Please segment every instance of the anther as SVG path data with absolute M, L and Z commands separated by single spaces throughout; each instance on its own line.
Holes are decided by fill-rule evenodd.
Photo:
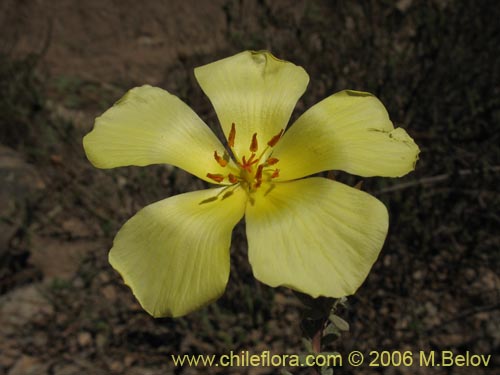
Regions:
M 267 165 L 273 165 L 279 162 L 279 159 L 271 157 L 267 159 L 266 162 Z
M 268 146 L 273 147 L 276 145 L 280 138 L 284 130 L 285 129 L 281 129 L 279 133 L 272 137 L 270 141 L 267 144 Z
M 228 163 L 228 162 L 225 158 L 218 155 L 217 151 L 214 151 L 214 157 L 217 162 L 220 166 L 225 167 Z
M 255 178 L 257 181 L 261 181 L 262 179 L 262 174 L 264 166 L 263 164 L 262 164 L 258 166 L 255 176 Z
M 232 174 L 230 173 L 229 172 L 228 178 L 231 183 L 234 184 L 238 182 L 238 178 Z
M 280 169 L 279 171 L 279 169 L 275 169 L 271 176 L 271 178 L 275 178 L 279 176 Z
M 250 146 L 250 151 L 254 153 L 258 150 L 258 144 L 257 137 L 257 133 L 254 133 L 252 137 L 252 140 Z
M 207 177 L 219 183 L 223 181 L 224 180 L 224 176 L 220 174 L 215 174 L 207 173 Z
M 236 132 L 235 127 L 235 123 L 233 122 L 231 126 L 231 128 L 228 139 L 228 145 L 231 149 L 232 148 L 234 147 L 235 135 Z

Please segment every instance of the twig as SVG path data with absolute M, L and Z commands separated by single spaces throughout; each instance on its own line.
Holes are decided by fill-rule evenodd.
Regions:
M 425 329 L 429 333 L 434 332 L 441 329 L 445 326 L 452 323 L 469 317 L 483 312 L 487 312 L 496 310 L 500 309 L 500 303 L 495 303 L 497 304 L 476 307 L 465 311 L 455 316 L 444 322 L 436 324 L 432 327 Z
M 450 178 L 454 174 L 450 173 L 444 173 L 446 174 L 435 175 L 437 176 L 426 177 L 416 180 L 394 185 L 389 187 L 384 188 L 379 190 L 374 193 L 375 195 L 380 194 L 403 190 L 409 188 L 421 185 L 428 185 L 444 181 Z M 458 171 L 458 175 L 465 176 L 475 174 L 482 172 L 491 172 L 495 173 L 500 172 L 500 166 L 494 166 L 490 167 L 487 167 L 480 170 L 476 170 L 468 169 Z

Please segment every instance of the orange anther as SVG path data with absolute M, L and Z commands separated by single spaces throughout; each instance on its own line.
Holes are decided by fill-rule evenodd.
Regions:
M 271 178 L 275 178 L 279 176 L 280 169 L 279 171 L 279 169 L 275 169 L 271 176 Z
M 222 157 L 218 155 L 217 151 L 214 151 L 214 157 L 217 162 L 220 166 L 225 167 L 228 163 L 228 161 Z
M 230 172 L 228 176 L 229 181 L 233 184 L 238 182 L 238 178 L 232 174 Z
M 236 132 L 235 127 L 235 123 L 232 123 L 231 128 L 228 139 L 228 144 L 230 148 L 232 148 L 234 147 L 235 135 Z
M 261 181 L 262 179 L 262 174 L 264 166 L 263 164 L 262 164 L 258 166 L 255 176 L 255 178 L 257 181 Z
M 254 133 L 252 137 L 252 140 L 250 146 L 250 151 L 254 153 L 255 152 L 258 150 L 258 144 L 257 137 L 257 133 Z
M 281 129 L 279 133 L 272 137 L 270 141 L 268 143 L 267 142 L 268 146 L 273 147 L 276 145 L 280 138 L 284 130 L 285 129 Z
M 279 159 L 271 157 L 272 158 L 268 158 L 266 162 L 267 165 L 273 165 L 279 162 Z
M 224 176 L 220 174 L 215 174 L 207 173 L 207 177 L 219 183 L 223 181 L 224 180 Z

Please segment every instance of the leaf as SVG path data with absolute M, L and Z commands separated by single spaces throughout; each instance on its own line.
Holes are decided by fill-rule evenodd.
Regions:
M 305 338 L 303 338 L 301 339 L 303 346 L 304 346 L 307 353 L 313 353 L 313 350 L 311 341 Z
M 332 335 L 340 336 L 341 334 L 340 329 L 334 324 L 328 324 L 326 328 L 325 328 L 323 332 L 323 336 Z
M 329 318 L 330 321 L 341 331 L 349 331 L 349 324 L 343 319 L 337 315 L 335 314 L 331 314 Z

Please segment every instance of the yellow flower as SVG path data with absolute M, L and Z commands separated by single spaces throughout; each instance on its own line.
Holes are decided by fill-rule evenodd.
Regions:
M 95 121 L 94 129 L 84 138 L 85 153 L 93 165 L 100 168 L 167 163 L 181 168 L 220 187 L 178 195 L 147 206 L 126 222 L 116 236 L 109 257 L 110 263 L 122 276 L 146 311 L 155 317 L 184 315 L 217 299 L 224 292 L 229 276 L 229 253 L 232 228 L 245 216 L 249 259 L 255 278 L 273 287 L 282 285 L 315 296 L 339 297 L 353 294 L 364 280 L 382 248 L 388 230 L 388 215 L 384 204 L 368 194 L 338 182 L 319 177 L 302 178 L 322 171 L 341 170 L 361 176 L 401 176 L 413 170 L 420 150 L 404 129 L 394 129 L 382 102 L 365 92 L 343 91 L 328 97 L 305 112 L 288 131 L 284 131 L 294 106 L 308 85 L 309 77 L 302 67 L 277 59 L 270 52 L 245 52 L 195 69 L 195 77 L 214 106 L 229 146 L 228 151 L 203 121 L 180 99 L 159 88 L 144 86 L 133 89 Z

